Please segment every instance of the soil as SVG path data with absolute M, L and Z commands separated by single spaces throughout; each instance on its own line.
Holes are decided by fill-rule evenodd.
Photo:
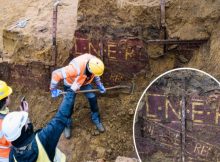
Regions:
M 141 95 L 142 91 L 147 85 L 145 78 L 140 76 L 138 78 L 136 87 L 133 94 L 124 94 L 119 91 L 112 92 L 102 95 L 98 95 L 98 101 L 100 109 L 101 118 L 106 129 L 105 133 L 100 134 L 92 123 L 90 117 L 90 111 L 88 103 L 86 99 L 83 95 L 77 95 L 76 101 L 74 109 L 74 115 L 72 116 L 73 124 L 72 132 L 73 134 L 72 138 L 68 140 L 62 136 L 59 143 L 59 147 L 67 156 L 68 161 L 94 161 L 97 159 L 103 159 L 107 161 L 115 161 L 117 156 L 136 157 L 133 142 L 132 134 L 133 118 L 136 105 L 140 95 Z M 19 85 L 12 85 L 13 88 L 12 103 L 9 107 L 13 110 L 18 109 L 19 102 L 22 96 L 26 96 L 26 100 L 29 102 L 30 110 L 30 117 L 36 129 L 43 127 L 54 115 L 63 97 L 56 99 L 51 99 L 50 93 L 35 89 L 31 90 L 31 91 L 25 87 L 19 87 Z
M 50 65 L 51 57 L 52 33 L 52 23 L 53 5 L 53 1 L 45 0 L 47 1 L 26 0 L 21 2 L 17 0 L 12 2 L 1 0 L 0 14 L 3 15 L 0 19 L 0 53 L 2 53 L 2 58 L 6 61 L 21 64 L 25 64 L 29 62 L 36 61 L 40 61 Z M 69 52 L 72 47 L 72 41 L 77 22 L 77 11 L 78 1 L 74 1 L 74 3 L 70 0 L 62 0 L 62 6 L 58 6 L 57 37 L 57 42 L 59 57 L 58 61 L 61 65 L 69 55 Z M 28 19 L 27 25 L 23 28 L 15 27 L 18 21 Z

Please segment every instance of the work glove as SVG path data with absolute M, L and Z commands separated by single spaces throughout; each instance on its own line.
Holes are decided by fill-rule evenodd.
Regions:
M 75 92 L 80 88 L 80 84 L 79 84 L 76 82 L 75 82 L 71 85 L 71 89 Z
M 62 91 L 58 89 L 52 89 L 51 92 L 51 96 L 54 98 L 59 96 Z
M 101 82 L 97 84 L 98 90 L 99 88 L 100 93 L 106 93 L 106 90 L 103 84 Z

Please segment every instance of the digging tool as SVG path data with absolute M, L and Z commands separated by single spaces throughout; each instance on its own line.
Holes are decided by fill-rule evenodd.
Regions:
M 128 89 L 128 91 L 129 89 L 128 94 L 133 94 L 134 88 L 134 84 L 133 81 L 131 86 L 125 85 L 118 85 L 111 87 L 104 88 L 108 91 L 108 90 L 119 89 Z M 82 93 L 95 92 L 100 92 L 100 90 L 98 89 L 92 89 L 90 90 L 80 90 L 75 92 L 78 94 Z M 59 94 L 66 94 L 66 92 L 62 92 Z
M 54 4 L 53 11 L 53 21 L 51 22 L 53 22 L 52 26 L 53 24 L 52 31 L 52 57 L 53 65 L 56 66 L 57 52 L 56 36 L 57 30 L 57 16 L 58 6 L 60 6 L 60 1 L 56 1 Z
M 53 11 L 52 26 L 52 58 L 53 66 L 56 66 L 57 64 L 57 22 L 58 10 L 58 6 L 68 6 L 68 4 L 66 3 L 64 3 L 59 0 L 55 0 L 55 2 L 53 6 Z
M 9 31 L 13 29 L 18 27 L 19 28 L 24 28 L 27 24 L 30 19 L 31 18 L 26 18 L 26 19 L 18 21 L 17 23 L 16 21 L 16 25 L 15 25 L 11 27 L 10 27 Z

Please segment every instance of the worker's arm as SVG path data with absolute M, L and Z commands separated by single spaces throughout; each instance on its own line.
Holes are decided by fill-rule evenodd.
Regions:
M 57 113 L 56 114 L 48 124 L 38 133 L 39 137 L 39 138 L 45 149 L 51 161 L 53 160 L 55 152 L 55 149 L 59 140 L 60 137 L 64 129 L 68 124 L 71 120 L 72 111 L 74 98 L 75 96 L 74 92 L 72 90 L 68 90 L 66 94 L 65 94 L 62 102 Z
M 52 72 L 51 80 L 50 87 L 51 91 L 52 89 L 56 89 L 57 86 L 59 82 L 63 79 L 64 79 L 64 75 L 63 77 L 61 70 L 63 68 L 59 68 L 61 69 L 58 69 Z
M 57 89 L 57 87 L 58 83 L 62 80 L 72 80 L 76 78 L 78 73 L 77 71 L 78 71 L 76 67 L 70 64 L 66 66 L 61 68 L 54 71 L 53 71 L 51 79 L 50 88 L 52 95 L 52 97 L 58 97 L 60 94 L 61 90 Z
M 94 79 L 97 86 L 101 93 L 105 93 L 106 91 L 106 90 L 102 82 L 101 83 L 101 78 L 97 76 L 95 76 Z

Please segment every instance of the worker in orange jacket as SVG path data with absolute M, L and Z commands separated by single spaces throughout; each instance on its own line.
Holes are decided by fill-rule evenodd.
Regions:
M 103 74 L 104 70 L 104 65 L 102 61 L 98 58 L 90 54 L 84 54 L 75 58 L 66 66 L 61 68 L 54 71 L 53 70 L 50 86 L 52 97 L 58 97 L 62 91 L 58 89 L 57 88 L 58 83 L 62 80 L 64 81 L 64 91 L 68 90 L 69 88 L 73 90 L 75 92 L 78 90 L 90 90 L 93 88 L 91 84 L 92 81 L 94 80 L 97 86 L 101 93 L 105 93 L 107 91 L 106 90 L 101 81 L 100 76 Z M 91 93 L 85 93 L 90 105 L 92 122 L 96 125 L 96 127 L 100 132 L 104 132 L 105 130 L 103 125 L 100 119 L 99 110 L 97 102 L 97 98 L 95 94 L 90 92 Z M 71 134 L 71 121 L 69 125 L 69 126 L 64 129 L 64 134 L 66 138 L 70 138 Z M 73 102 L 75 100 L 76 92 L 73 98 Z
M 11 86 L 10 88 L 5 82 L 0 80 L 0 162 L 8 162 L 9 160 L 9 156 L 11 143 L 7 141 L 3 135 L 2 130 L 2 122 L 4 118 L 9 112 L 8 106 L 10 102 L 10 96 L 12 92 Z

